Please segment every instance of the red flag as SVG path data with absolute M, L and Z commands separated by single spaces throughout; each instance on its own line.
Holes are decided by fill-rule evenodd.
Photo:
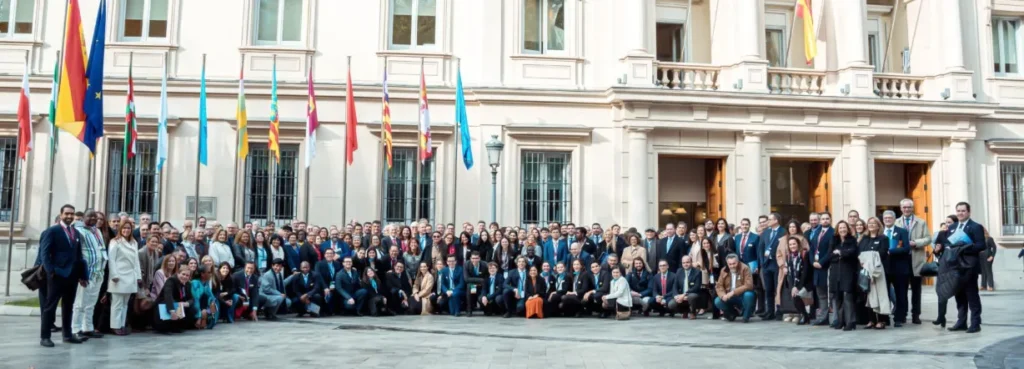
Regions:
M 19 100 L 17 115 L 19 124 L 18 143 L 18 156 L 23 160 L 27 158 L 27 154 L 32 148 L 32 138 L 33 134 L 32 130 L 31 113 L 29 100 L 30 90 L 28 80 L 28 64 L 26 63 Z
M 351 67 L 349 66 L 347 79 L 346 98 L 347 103 L 346 116 L 346 156 L 347 164 L 350 165 L 354 162 L 354 153 L 358 148 L 358 142 L 356 130 L 357 120 L 351 76 Z

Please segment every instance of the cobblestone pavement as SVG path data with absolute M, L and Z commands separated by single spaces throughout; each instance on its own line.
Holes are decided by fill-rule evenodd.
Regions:
M 168 337 L 145 333 L 91 340 L 83 345 L 67 345 L 57 341 L 57 347 L 49 350 L 38 345 L 38 318 L 0 317 L 0 368 L 165 368 L 176 362 L 188 367 L 245 368 L 577 368 L 657 368 L 684 367 L 755 368 L 1024 368 L 1024 322 L 1019 320 L 1024 294 L 1017 292 L 1000 292 L 983 295 L 983 333 L 971 335 L 941 331 L 928 323 L 883 331 L 861 330 L 846 332 L 775 322 L 729 323 L 718 321 L 642 317 L 623 322 L 590 318 L 573 318 L 533 320 L 475 317 L 428 317 L 285 319 L 279 322 L 223 324 L 211 331 L 186 333 Z M 925 295 L 924 320 L 934 319 L 934 295 Z

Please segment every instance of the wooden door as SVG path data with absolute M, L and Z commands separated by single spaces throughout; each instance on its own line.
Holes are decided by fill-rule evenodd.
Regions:
M 725 217 L 724 205 L 725 203 L 725 191 L 724 187 L 725 173 L 725 159 L 705 159 L 706 169 L 706 187 L 708 215 L 707 219 L 715 220 Z
M 811 193 L 809 210 L 813 212 L 822 212 L 831 211 L 830 203 L 831 199 L 831 161 L 817 161 L 810 164 L 810 174 L 809 176 Z
M 919 219 L 927 221 L 931 221 L 930 212 L 931 205 L 930 200 L 931 199 L 930 192 L 931 187 L 930 182 L 930 168 L 929 164 L 905 164 L 906 188 L 907 197 L 914 201 L 915 209 L 915 216 Z M 933 261 L 932 246 L 926 246 L 927 257 L 929 262 Z M 933 278 L 928 277 L 923 279 L 923 284 L 928 285 L 933 285 Z

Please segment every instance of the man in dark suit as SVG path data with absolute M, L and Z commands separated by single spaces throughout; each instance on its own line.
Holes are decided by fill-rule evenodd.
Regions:
M 323 302 L 321 282 L 316 275 L 311 273 L 310 263 L 303 261 L 300 265 L 300 274 L 293 277 L 288 288 L 288 297 L 292 300 L 291 307 L 297 313 L 297 317 L 301 317 L 307 313 L 314 317 L 319 316 L 319 313 L 310 308 L 312 303 L 322 306 Z
M 659 315 L 663 316 L 667 313 L 674 315 L 674 311 L 668 308 L 671 300 L 672 302 L 672 295 L 675 288 L 676 278 L 675 273 L 671 272 L 667 260 L 658 260 L 658 273 L 652 276 L 649 283 L 652 296 L 645 315 L 649 314 L 650 310 L 654 310 L 658 311 Z
M 387 307 L 393 314 L 402 314 L 407 311 L 410 305 L 409 300 L 412 293 L 412 282 L 407 272 L 405 272 L 403 263 L 397 263 L 393 270 L 388 271 L 385 275 L 385 284 L 389 292 L 387 299 Z
M 517 269 L 508 272 L 505 284 L 502 298 L 505 305 L 505 312 L 504 317 L 508 318 L 515 314 L 525 311 L 525 284 L 528 276 L 528 272 L 526 268 L 527 262 L 525 258 L 520 257 L 516 259 Z
M 681 257 L 684 253 L 684 238 L 677 235 L 675 225 L 671 223 L 668 223 L 665 230 L 668 236 L 658 241 L 656 256 L 657 260 L 666 260 L 670 271 L 679 270 Z
M 823 212 L 818 215 L 818 227 L 808 233 L 812 237 L 808 239 L 813 270 L 813 280 L 815 287 L 814 296 L 815 306 L 812 310 L 812 316 L 816 319 L 812 324 L 818 326 L 829 325 L 829 320 L 828 314 L 830 309 L 829 305 L 835 295 L 835 291 L 829 291 L 828 279 L 832 254 L 831 247 L 834 237 L 834 229 L 831 225 L 831 213 Z
M 362 310 L 367 294 L 366 290 L 361 288 L 359 274 L 353 267 L 353 260 L 351 256 L 343 258 L 342 265 L 342 270 L 335 275 L 334 283 L 336 291 L 340 294 L 342 300 L 340 303 L 345 310 L 358 316 L 362 316 Z
M 462 268 L 457 265 L 456 255 L 449 255 L 446 259 L 447 267 L 442 270 L 440 279 L 442 296 L 445 303 L 447 302 L 449 313 L 455 317 L 459 316 L 462 299 L 465 293 L 465 282 Z M 442 305 L 444 303 L 439 299 L 438 305 Z
M 483 284 L 482 289 L 479 293 L 480 294 L 479 301 L 481 308 L 484 312 L 485 316 L 495 315 L 500 313 L 504 305 L 503 296 L 505 283 L 504 282 L 503 274 L 498 272 L 497 263 L 493 262 L 487 263 L 488 275 Z
M 760 269 L 761 278 L 764 291 L 764 300 L 762 304 L 765 308 L 765 313 L 760 317 L 765 320 L 774 320 L 776 317 L 775 295 L 778 275 L 778 267 L 775 256 L 778 248 L 778 240 L 784 235 L 784 231 L 780 225 L 780 220 L 781 216 L 777 213 L 772 213 L 768 215 L 768 227 L 764 230 L 759 238 L 758 251 L 758 264 L 757 268 Z
M 487 265 L 483 264 L 479 252 L 473 251 L 469 258 L 469 262 L 464 267 L 465 276 L 464 277 L 468 290 L 466 293 L 467 301 L 467 312 L 471 315 L 475 304 L 479 299 L 480 292 L 484 286 L 484 281 L 488 279 L 489 273 Z
M 948 228 L 951 235 L 961 232 L 970 237 L 971 243 L 960 247 L 964 248 L 961 253 L 962 262 L 967 270 L 963 271 L 968 279 L 954 297 L 957 305 L 958 313 L 957 322 L 948 330 L 953 331 L 960 331 L 965 330 L 969 333 L 980 332 L 981 316 L 982 307 L 978 290 L 978 278 L 980 271 L 980 261 L 979 254 L 984 251 L 986 247 L 985 232 L 983 226 L 970 219 L 971 207 L 967 202 L 961 202 L 956 205 L 956 215 L 959 221 Z M 970 313 L 969 329 L 967 319 L 968 309 Z M 906 290 L 902 293 L 906 299 Z
M 886 279 L 895 292 L 895 307 L 892 313 L 892 318 L 894 322 L 894 327 L 901 327 L 905 324 L 908 310 L 908 291 L 910 278 L 913 274 L 911 248 L 908 230 L 895 226 L 896 213 L 887 209 L 883 214 L 882 220 L 884 226 L 882 233 L 889 239 L 890 243 L 888 250 L 889 256 L 889 263 L 886 270 Z
M 689 320 L 695 320 L 697 311 L 707 307 L 706 293 L 703 289 L 703 273 L 700 269 L 692 268 L 692 261 L 689 255 L 682 257 L 681 264 L 682 266 L 674 276 L 673 289 L 668 293 L 671 297 L 668 303 L 668 309 L 673 315 L 677 312 L 688 316 Z
M 41 345 L 45 347 L 53 347 L 54 345 L 50 338 L 56 315 L 56 310 L 59 303 L 61 307 L 63 342 L 77 344 L 83 342 L 72 334 L 73 305 L 77 290 L 76 284 L 86 287 L 90 278 L 88 269 L 81 253 L 82 237 L 71 225 L 74 220 L 75 210 L 72 205 L 64 205 L 60 211 L 60 222 L 46 229 L 41 236 L 39 252 L 42 266 L 46 273 L 47 294 L 44 306 L 41 306 Z
M 266 298 L 259 294 L 260 282 L 255 263 L 248 261 L 245 265 L 244 270 L 234 274 L 232 278 L 236 289 L 235 293 L 240 296 L 243 306 L 248 305 L 243 314 L 253 321 L 257 320 L 257 314 L 260 308 L 266 303 Z
M 595 260 L 591 262 L 590 267 L 591 273 L 588 277 L 593 279 L 595 286 L 586 302 L 591 313 L 595 312 L 599 312 L 600 318 L 607 318 L 608 314 L 607 310 L 603 308 L 603 301 L 602 297 L 610 293 L 611 281 L 611 273 L 607 271 L 603 270 L 599 262 Z
M 556 227 L 551 233 L 551 237 L 543 242 L 543 253 L 542 258 L 551 265 L 557 265 L 558 262 L 562 262 L 566 260 L 571 246 L 561 235 L 560 231 Z
M 587 270 L 593 259 L 591 255 L 581 250 L 581 246 L 578 242 L 570 245 L 569 253 L 566 257 L 566 269 L 571 270 L 574 260 L 580 260 L 583 270 Z
M 324 253 L 324 260 L 319 261 L 314 268 L 316 274 L 320 279 L 324 290 L 323 294 L 325 301 L 325 305 L 319 315 L 326 316 L 330 316 L 341 312 L 342 302 L 336 292 L 336 287 L 335 278 L 337 271 L 341 270 L 342 266 L 336 259 L 336 254 L 334 249 L 326 249 Z
M 594 255 L 598 249 L 598 244 L 603 240 L 600 233 L 601 229 L 599 225 L 596 225 L 595 230 L 596 234 L 592 232 L 589 238 L 585 227 L 578 227 L 574 229 L 575 234 L 572 241 L 575 242 L 580 243 L 582 251 L 586 252 L 589 254 Z

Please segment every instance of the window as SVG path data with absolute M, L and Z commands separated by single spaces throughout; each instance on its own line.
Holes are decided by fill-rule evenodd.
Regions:
M 656 24 L 656 42 L 657 60 L 667 62 L 685 62 L 685 28 L 683 24 L 675 23 L 662 23 L 660 22 Z
M 0 37 L 9 37 L 17 35 L 27 35 L 32 33 L 33 11 L 35 0 L 8 0 L 6 1 L 0 1 Z
M 295 43 L 301 41 L 301 35 L 303 4 L 303 0 L 258 0 L 259 4 L 256 16 L 256 44 L 280 44 Z
M 872 33 L 868 35 L 867 43 L 868 49 L 868 56 L 869 62 L 874 68 L 875 72 L 881 73 L 883 68 L 882 61 L 880 57 L 878 37 L 878 33 Z
M 992 30 L 994 70 L 997 73 L 1018 73 L 1018 39 L 1017 35 L 1020 23 L 1019 19 L 994 19 L 992 23 Z
M 521 192 L 521 224 L 546 224 L 550 222 L 566 222 L 571 221 L 570 213 L 571 207 L 571 188 L 570 153 L 564 152 L 524 152 L 522 157 Z
M 565 41 L 564 0 L 524 0 L 523 37 L 523 52 L 544 54 L 550 51 L 564 51 Z
M 784 28 L 765 28 L 766 52 L 766 57 L 769 62 L 769 67 L 782 67 L 786 66 L 785 53 L 785 47 Z
M 420 169 L 420 193 L 419 214 L 415 214 L 416 186 L 417 148 L 396 148 L 393 153 L 393 167 L 384 173 L 385 193 L 382 211 L 384 215 L 385 223 L 398 223 L 409 224 L 420 218 L 433 219 L 435 200 L 435 184 L 436 180 L 433 155 Z
M 18 207 L 18 201 L 20 189 L 20 174 L 17 169 L 17 155 L 18 145 L 16 137 L 5 137 L 0 139 L 0 221 L 8 222 L 12 220 L 17 220 Z
M 145 41 L 149 39 L 163 39 L 167 37 L 168 19 L 168 0 L 127 0 L 123 3 L 122 12 L 123 23 L 121 29 L 121 39 L 125 41 Z
M 124 149 L 124 140 L 111 140 L 109 147 L 107 178 L 108 189 L 106 205 L 107 214 L 116 214 L 123 211 L 129 214 L 133 219 L 138 219 L 139 214 L 146 213 L 152 214 L 155 221 L 159 216 L 160 182 L 160 173 L 156 170 L 157 156 L 157 143 L 153 141 L 136 141 L 137 154 L 127 161 L 127 167 L 123 161 Z
M 436 21 L 436 0 L 392 0 L 391 35 L 391 49 L 405 49 L 425 46 L 432 47 L 435 43 Z
M 281 144 L 280 162 L 276 162 L 268 148 L 251 148 L 245 164 L 244 211 L 244 220 L 255 222 L 271 220 L 278 222 L 296 220 L 297 198 L 297 159 L 299 150 L 297 145 L 289 145 Z
M 1024 162 L 1000 162 L 1000 168 L 1002 219 L 1002 233 L 1004 236 L 1015 235 L 1024 235 Z

